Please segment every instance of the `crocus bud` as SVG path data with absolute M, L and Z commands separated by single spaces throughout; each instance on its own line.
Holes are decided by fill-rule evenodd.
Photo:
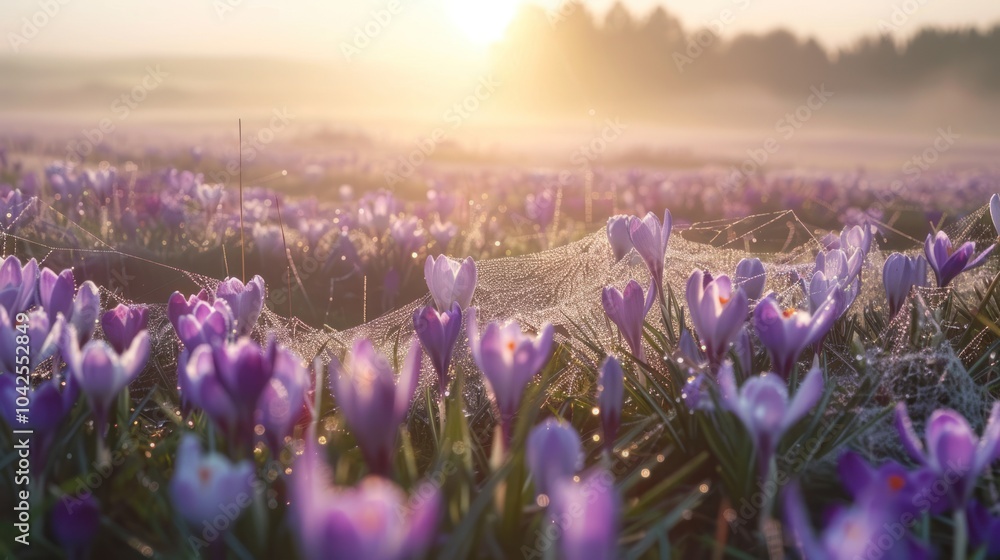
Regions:
M 655 299 L 655 286 L 651 284 L 644 297 L 642 286 L 634 280 L 630 280 L 623 291 L 611 286 L 605 287 L 602 292 L 602 306 L 609 319 L 617 326 L 622 337 L 635 357 L 641 361 L 645 360 L 643 345 L 643 327 L 646 315 L 651 308 Z
M 548 495 L 557 483 L 571 479 L 582 466 L 583 460 L 581 443 L 578 433 L 571 425 L 553 418 L 549 419 L 532 429 L 527 441 L 526 462 L 533 479 L 536 496 Z
M 419 341 L 414 339 L 404 360 L 397 385 L 393 370 L 388 360 L 376 351 L 368 339 L 358 339 L 354 344 L 344 364 L 336 360 L 331 363 L 330 388 L 372 472 L 379 475 L 388 476 L 394 456 L 399 425 L 405 420 L 418 380 L 422 355 Z
M 231 311 L 237 336 L 245 336 L 251 333 L 262 311 L 266 290 L 264 281 L 259 275 L 255 275 L 250 281 L 245 284 L 237 278 L 229 278 L 220 283 L 215 292 L 216 298 L 226 301 Z
M 50 319 L 54 320 L 57 314 L 62 313 L 67 319 L 71 317 L 73 309 L 73 303 L 76 291 L 75 280 L 72 269 L 64 269 L 59 274 L 46 267 L 41 270 L 39 276 L 39 301 L 49 315 Z
M 635 216 L 629 218 L 629 229 L 630 239 L 634 247 L 647 266 L 662 304 L 663 304 L 663 279 L 664 261 L 672 226 L 672 218 L 669 210 L 665 210 L 662 225 L 659 219 L 650 211 L 642 220 Z
M 620 425 L 624 394 L 624 373 L 618 360 L 612 356 L 608 356 L 599 370 L 597 392 L 597 401 L 602 427 L 605 448 L 608 452 L 612 451 L 617 432 Z
M 738 286 L 742 287 L 750 300 L 759 300 L 763 294 L 766 281 L 766 272 L 760 259 L 754 258 L 744 258 L 737 264 L 735 276 L 735 282 Z
M 449 369 L 455 345 L 462 328 L 462 310 L 456 301 L 448 312 L 440 313 L 431 306 L 427 306 L 416 310 L 413 317 L 415 332 L 425 351 L 429 356 L 438 378 L 439 397 L 443 399 L 448 389 L 449 381 Z
M 169 486 L 169 494 L 175 510 L 191 525 L 197 527 L 207 521 L 211 523 L 216 516 L 224 515 L 234 521 L 252 501 L 250 484 L 253 468 L 249 461 L 234 463 L 219 453 L 203 453 L 197 437 L 191 434 L 185 434 L 178 447 L 174 473 Z
M 615 261 L 620 261 L 633 247 L 629 232 L 629 216 L 625 215 L 618 215 L 609 217 L 606 228 L 608 239 Z
M 115 351 L 120 353 L 125 351 L 139 332 L 146 329 L 148 321 L 148 309 L 143 306 L 129 306 L 120 304 L 114 309 L 103 314 L 101 318 L 101 325 L 106 339 Z
M 883 269 L 883 281 L 890 312 L 890 317 L 894 317 L 900 310 L 914 283 L 914 265 L 908 257 L 899 253 L 893 253 L 886 259 Z
M 424 274 L 427 285 L 438 310 L 442 312 L 449 310 L 456 301 L 464 311 L 470 305 L 477 285 L 478 277 L 476 265 L 470 256 L 460 263 L 441 254 L 435 259 L 429 256 L 425 262 Z

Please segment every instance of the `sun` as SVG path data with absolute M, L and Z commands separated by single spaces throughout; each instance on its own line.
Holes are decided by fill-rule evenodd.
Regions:
M 459 30 L 471 41 L 479 45 L 486 46 L 499 41 L 516 14 L 522 0 L 447 0 L 448 11 L 452 20 Z

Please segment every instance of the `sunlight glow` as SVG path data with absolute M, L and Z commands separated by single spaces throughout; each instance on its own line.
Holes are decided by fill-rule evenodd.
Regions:
M 521 0 L 448 0 L 448 11 L 452 20 L 462 33 L 471 41 L 477 44 L 485 46 L 496 42 L 502 38 L 507 28 L 517 13 Z

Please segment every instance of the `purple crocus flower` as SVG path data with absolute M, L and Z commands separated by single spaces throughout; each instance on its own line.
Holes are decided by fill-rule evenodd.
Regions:
M 412 253 L 416 251 L 424 244 L 425 236 L 425 232 L 422 228 L 419 220 L 416 216 L 400 217 L 396 216 L 393 220 L 390 226 L 390 235 L 402 254 L 408 257 Z
M 525 460 L 533 479 L 536 496 L 548 495 L 558 483 L 571 479 L 583 465 L 583 453 L 579 435 L 573 427 L 567 423 L 554 418 L 550 418 L 541 424 L 533 428 L 527 439 Z
M 648 291 L 644 296 L 642 286 L 636 280 L 630 280 L 621 293 L 617 288 L 610 286 L 604 288 L 602 292 L 602 305 L 607 316 L 617 326 L 622 337 L 635 357 L 640 361 L 644 361 L 645 357 L 642 343 L 643 339 L 643 327 L 646 315 L 652 307 L 656 295 L 652 283 Z
M 613 474 L 605 470 L 597 469 L 586 475 L 578 482 L 571 479 L 557 484 L 552 495 L 549 510 L 548 523 L 555 524 L 561 529 L 558 545 L 562 559 L 612 560 L 619 558 L 617 545 L 621 510 L 621 500 L 615 487 Z
M 100 291 L 92 281 L 85 281 L 77 290 L 72 269 L 66 269 L 58 274 L 46 267 L 39 273 L 39 299 L 49 317 L 50 322 L 54 322 L 58 314 L 62 314 L 68 323 L 74 326 L 82 344 L 89 340 L 95 330 L 100 313 Z
M 436 242 L 438 250 L 445 250 L 458 233 L 458 227 L 449 221 L 443 222 L 436 220 L 429 228 L 429 232 L 431 236 Z
M 129 306 L 120 304 L 113 309 L 103 314 L 101 318 L 101 325 L 106 339 L 116 351 L 120 353 L 125 351 L 139 332 L 146 329 L 148 322 L 148 309 L 144 306 Z
M 48 268 L 43 268 L 39 275 L 39 299 L 42 306 L 53 320 L 58 313 L 62 314 L 68 319 L 72 314 L 76 289 L 73 269 L 64 269 L 59 274 Z
M 554 327 L 546 322 L 536 338 L 526 334 L 515 321 L 502 326 L 495 322 L 489 323 L 481 334 L 476 319 L 476 312 L 474 308 L 468 313 L 467 324 L 470 350 L 477 365 L 483 374 L 493 402 L 499 415 L 505 443 L 509 443 L 512 436 L 513 420 L 518 410 L 524 389 L 530 380 L 541 371 L 552 355 Z
M 0 373 L 16 374 L 18 365 L 28 365 L 30 371 L 34 371 L 37 366 L 45 360 L 55 354 L 61 341 L 65 325 L 61 316 L 56 318 L 50 325 L 49 316 L 42 310 L 37 308 L 28 313 L 28 364 L 18 364 L 17 356 L 24 356 L 16 351 L 19 346 L 16 339 L 23 334 L 17 329 L 16 316 L 8 314 L 5 308 L 0 307 Z
M 174 292 L 168 300 L 167 307 L 167 312 L 168 318 L 176 330 L 178 329 L 180 316 L 191 314 L 199 301 L 209 302 L 209 295 L 207 291 L 203 289 L 197 294 L 185 298 L 180 292 Z
M 883 269 L 883 282 L 889 306 L 890 318 L 894 316 L 899 312 L 911 290 L 915 286 L 921 286 L 926 280 L 926 262 L 922 256 L 908 257 L 899 253 L 893 253 L 886 259 Z
M 637 252 L 646 264 L 649 270 L 662 306 L 664 302 L 663 291 L 663 281 L 664 261 L 672 226 L 672 217 L 669 210 L 665 210 L 662 225 L 658 218 L 650 211 L 642 220 L 635 216 L 629 218 L 629 235 L 632 243 Z
M 334 359 L 331 365 L 330 388 L 372 472 L 382 476 L 389 476 L 394 455 L 399 426 L 406 418 L 419 376 L 422 354 L 419 341 L 414 339 L 404 360 L 397 385 L 394 372 L 388 360 L 376 351 L 368 339 L 358 339 L 354 344 L 344 364 Z
M 876 503 L 867 502 L 833 510 L 826 516 L 828 520 L 823 533 L 818 536 L 813 532 L 798 484 L 793 481 L 783 494 L 784 517 L 795 548 L 801 557 L 811 560 L 850 560 L 873 557 L 891 560 L 928 560 L 933 557 L 929 550 L 918 542 L 903 529 L 904 535 L 891 534 L 893 520 L 888 518 L 887 510 Z
M 730 345 L 740 333 L 748 311 L 748 297 L 741 287 L 733 288 L 730 278 L 725 274 L 713 279 L 711 275 L 696 269 L 687 282 L 686 296 L 692 322 L 700 339 L 707 359 L 714 369 L 722 361 Z
M 307 396 L 312 384 L 310 375 L 299 357 L 286 348 L 276 345 L 274 350 L 273 367 L 273 374 L 260 396 L 255 414 L 255 423 L 264 427 L 267 440 L 273 455 L 277 455 L 287 437 L 291 435 L 296 424 L 307 416 Z
M 262 311 L 266 290 L 264 281 L 259 275 L 255 275 L 250 281 L 245 284 L 237 278 L 229 278 L 220 283 L 216 289 L 215 294 L 216 298 L 223 300 L 228 304 L 233 320 L 233 327 L 236 332 L 236 336 L 246 336 L 251 333 Z
M 96 499 L 92 495 L 88 494 L 77 498 L 65 497 L 54 505 L 50 513 L 49 521 L 52 533 L 55 540 L 67 554 L 68 560 L 84 560 L 90 556 L 90 548 L 100 528 L 100 508 Z
M 979 476 L 986 468 L 1000 457 L 1000 402 L 995 403 L 981 438 L 976 436 L 966 419 L 961 414 L 949 409 L 938 409 L 932 413 L 925 430 L 926 448 L 921 442 L 915 432 L 904 401 L 896 406 L 896 427 L 901 439 L 903 447 L 912 458 L 951 486 L 949 496 L 952 507 L 956 509 L 964 508 L 974 489 Z
M 849 450 L 840 458 L 837 469 L 840 480 L 853 499 L 858 502 L 868 501 L 874 504 L 879 504 L 887 511 L 900 516 L 904 514 L 914 517 L 930 504 L 924 504 L 926 498 L 919 497 L 934 483 L 934 475 L 924 468 L 912 471 L 895 461 L 890 460 L 877 467 L 871 465 L 855 452 Z
M 754 258 L 743 258 L 737 265 L 734 279 L 736 284 L 743 288 L 750 300 L 759 300 L 763 294 L 766 281 L 766 272 L 760 259 Z
M 79 394 L 74 384 L 63 384 L 59 378 L 52 378 L 29 390 L 28 423 L 17 422 L 15 406 L 7 406 L 0 408 L 0 416 L 12 430 L 29 429 L 33 431 L 31 468 L 33 473 L 41 472 L 45 468 L 49 451 L 56 438 L 65 418 L 75 404 Z M 0 378 L 0 399 L 8 403 L 14 403 L 18 396 L 22 396 L 17 379 L 13 374 L 2 374 Z
M 974 550 L 981 549 L 985 551 L 985 558 L 995 558 L 1000 557 L 1000 517 L 992 515 L 988 509 L 975 500 L 970 500 L 966 515 L 968 521 L 970 542 Z
M 208 344 L 214 346 L 222 346 L 229 340 L 232 332 L 232 313 L 227 303 L 220 298 L 211 305 L 204 301 L 198 300 L 189 314 L 181 315 L 177 318 L 176 333 L 187 349 L 192 349 L 202 344 Z
M 69 326 L 63 339 L 62 350 L 74 380 L 89 402 L 98 433 L 102 437 L 106 434 L 108 418 L 111 407 L 120 392 L 128 386 L 139 374 L 145 366 L 150 352 L 150 343 L 147 331 L 141 331 L 133 340 L 129 348 L 120 354 L 103 341 L 90 341 L 81 349 L 73 326 Z
M 812 367 L 803 380 L 794 396 L 790 400 L 786 381 L 773 373 L 750 377 L 738 389 L 731 362 L 722 363 L 718 375 L 722 404 L 740 419 L 754 442 L 760 465 L 762 478 L 766 478 L 765 474 L 784 433 L 806 415 L 819 400 L 823 392 L 823 374 L 816 358 Z
M 0 229 L 4 230 L 8 233 L 13 233 L 16 228 L 14 227 L 17 222 L 23 218 L 22 223 L 27 219 L 26 213 L 27 207 L 31 203 L 25 204 L 22 192 L 18 189 L 11 189 L 4 192 L 4 188 L 0 188 Z
M 868 222 L 860 225 L 846 226 L 842 229 L 840 236 L 840 244 L 839 249 L 843 250 L 848 254 L 855 250 L 861 253 L 861 260 L 863 261 L 870 251 L 873 239 L 872 229 Z
M 391 481 L 377 476 L 365 477 L 356 488 L 335 488 L 330 485 L 328 469 L 312 444 L 308 443 L 304 454 L 296 461 L 291 478 L 291 527 L 296 535 L 301 557 L 310 560 L 403 560 L 422 557 L 433 541 L 441 512 L 442 502 L 439 489 L 430 483 L 420 484 L 409 497 Z
M 754 327 L 761 342 L 768 351 L 772 364 L 772 369 L 779 375 L 787 379 L 793 370 L 798 357 L 805 348 L 818 342 L 823 338 L 832 326 L 837 317 L 838 307 L 838 297 L 833 297 L 814 314 L 792 308 L 782 309 L 773 295 L 769 295 L 761 300 L 755 307 L 753 321 Z
M 22 266 L 20 261 L 16 256 L 10 255 L 0 265 L 0 307 L 4 308 L 12 315 L 26 310 L 34 304 L 36 295 L 36 288 L 39 272 L 37 261 L 32 259 Z
M 619 261 L 630 252 L 633 247 L 629 231 L 629 221 L 630 217 L 626 215 L 617 215 L 609 218 L 607 223 L 606 230 L 608 239 L 615 261 Z
M 940 231 L 932 237 L 929 233 L 925 241 L 925 255 L 929 265 L 934 272 L 938 283 L 938 287 L 944 288 L 956 277 L 963 272 L 984 264 L 996 245 L 991 246 L 978 255 L 975 255 L 975 242 L 968 241 L 955 250 L 950 239 L 946 233 Z
M 601 421 L 604 440 L 604 447 L 609 454 L 613 449 L 615 439 L 620 425 L 624 394 L 624 373 L 618 360 L 612 356 L 607 356 L 599 371 L 597 390 L 597 403 Z
M 424 274 L 427 285 L 438 310 L 442 312 L 449 310 L 454 302 L 458 302 L 463 310 L 468 308 L 471 303 L 478 279 L 477 268 L 471 256 L 460 262 L 451 259 L 441 254 L 435 259 L 429 255 L 425 263 Z
M 202 409 L 223 433 L 234 436 L 240 432 L 240 413 L 236 405 L 216 374 L 216 370 L 212 346 L 203 344 L 191 349 L 185 348 L 178 359 L 178 386 L 184 410 L 188 413 L 192 407 Z
M 431 306 L 426 306 L 415 311 L 413 319 L 416 334 L 422 345 L 424 350 L 428 355 L 438 377 L 439 398 L 443 399 L 446 395 L 450 381 L 449 370 L 453 352 L 462 327 L 462 310 L 456 301 L 448 312 L 440 313 Z
M 710 378 L 704 373 L 699 373 L 687 379 L 681 393 L 681 397 L 689 411 L 700 411 L 709 412 L 713 411 L 715 407 L 710 395 L 709 388 L 712 382 Z
M 991 218 L 996 232 L 1000 237 L 1000 195 L 994 193 L 991 197 L 989 205 Z
M 234 510 L 238 515 L 252 503 L 252 491 L 250 485 L 254 468 L 248 460 L 234 463 L 218 452 L 203 453 L 197 436 L 185 433 L 178 447 L 174 472 L 169 485 L 169 495 L 175 510 L 192 526 L 198 527 L 220 515 L 231 516 Z

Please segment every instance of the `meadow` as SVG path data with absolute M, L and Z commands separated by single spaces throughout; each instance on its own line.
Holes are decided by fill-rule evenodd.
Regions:
M 358 153 L 317 166 L 281 165 L 301 189 L 211 179 L 226 162 L 194 151 L 166 152 L 139 162 L 105 153 L 99 163 L 46 160 L 24 143 L 10 142 L 0 157 L 0 395 L 5 428 L 1 432 L 2 553 L 17 558 L 783 558 L 988 558 L 1000 556 L 997 477 L 1000 454 L 997 353 L 1000 343 L 1000 265 L 993 251 L 1000 227 L 1000 181 L 993 171 L 934 171 L 918 174 L 773 170 L 742 177 L 716 168 L 665 171 L 654 167 L 602 167 L 572 172 L 513 166 L 423 164 L 397 184 L 387 184 L 385 166 Z

